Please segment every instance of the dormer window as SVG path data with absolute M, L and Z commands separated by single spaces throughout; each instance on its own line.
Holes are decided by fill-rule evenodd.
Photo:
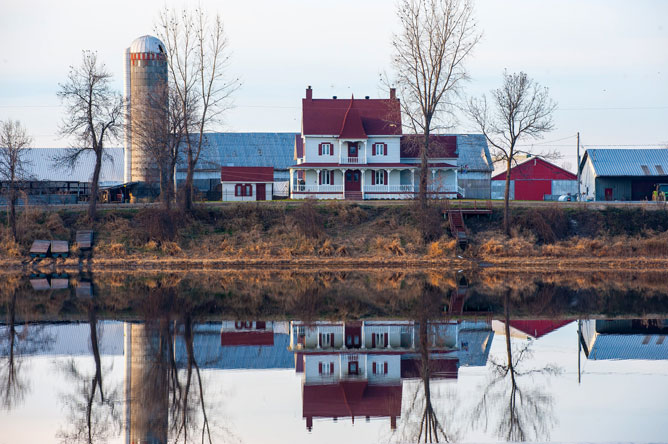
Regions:
M 372 154 L 375 156 L 387 156 L 387 144 L 383 143 L 374 143 L 372 147 Z

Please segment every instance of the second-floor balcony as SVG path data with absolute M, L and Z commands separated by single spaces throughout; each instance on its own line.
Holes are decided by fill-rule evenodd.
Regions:
M 341 164 L 365 164 L 367 163 L 365 158 L 363 157 L 354 157 L 342 156 L 341 159 Z

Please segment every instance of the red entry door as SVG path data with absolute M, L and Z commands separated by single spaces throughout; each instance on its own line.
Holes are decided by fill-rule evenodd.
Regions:
M 613 189 L 611 188 L 605 188 L 604 192 L 606 201 L 612 201 L 613 199 Z
M 345 174 L 345 191 L 349 192 L 350 191 L 361 191 L 361 172 L 358 170 L 347 170 Z
M 256 183 L 256 200 L 261 201 L 267 200 L 266 199 L 266 184 L 262 183 L 263 184 L 258 183 L 257 185 Z
M 356 142 L 354 143 L 348 143 L 348 157 L 358 157 L 358 143 Z

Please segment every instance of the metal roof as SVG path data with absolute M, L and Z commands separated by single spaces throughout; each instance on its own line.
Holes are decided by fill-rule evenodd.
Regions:
M 67 323 L 65 324 L 22 324 L 16 327 L 18 331 L 18 337 L 15 346 L 15 354 L 20 355 L 82 356 L 91 355 L 90 332 L 90 325 L 86 323 Z M 115 321 L 102 321 L 97 324 L 100 355 L 123 355 L 124 323 Z M 8 356 L 9 352 L 6 342 L 0 345 L 0 356 Z M 6 336 L 8 327 L 4 325 L 0 327 L 0 337 Z
M 668 176 L 668 149 L 587 149 L 581 163 L 580 168 L 582 169 L 588 158 L 594 169 L 596 176 Z
M 164 45 L 158 38 L 147 34 L 143 36 L 139 37 L 132 42 L 130 48 L 130 53 L 152 53 L 165 54 Z
M 217 369 L 289 369 L 295 366 L 293 353 L 288 350 L 289 342 L 289 335 L 274 333 L 274 346 L 221 346 L 220 324 L 216 324 L 217 331 L 198 331 L 194 336 L 193 346 L 196 360 L 200 368 Z M 187 356 L 185 344 L 180 336 L 175 343 L 176 362 L 180 368 L 184 367 L 187 361 Z
M 478 171 L 493 172 L 493 164 L 486 138 L 483 134 L 457 134 L 457 141 L 458 166 L 467 167 L 468 171 Z
M 219 170 L 223 166 L 251 166 L 272 167 L 277 170 L 287 170 L 293 163 L 295 137 L 296 133 L 206 133 L 206 144 L 203 148 L 196 170 L 204 170 L 208 169 Z M 186 165 L 180 164 L 179 170 Z
M 620 359 L 621 360 L 631 359 L 640 360 L 668 360 L 668 341 L 664 341 L 665 337 L 659 334 L 631 334 L 627 335 L 621 334 L 597 334 L 593 343 L 590 349 L 588 359 L 595 360 Z
M 25 159 L 29 162 L 26 168 L 30 180 L 71 181 L 87 182 L 91 180 L 95 163 L 95 154 L 90 150 L 83 153 L 73 169 L 65 166 L 55 164 L 54 159 L 67 153 L 68 148 L 31 148 L 26 153 Z M 100 183 L 122 183 L 124 165 L 123 148 L 114 147 L 104 149 L 109 157 L 103 159 L 100 177 Z

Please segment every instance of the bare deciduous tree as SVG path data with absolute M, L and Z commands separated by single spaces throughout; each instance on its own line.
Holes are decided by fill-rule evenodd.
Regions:
M 169 66 L 169 80 L 176 94 L 176 106 L 181 107 L 181 115 L 187 118 L 184 127 L 183 148 L 187 169 L 187 173 L 182 196 L 182 207 L 186 212 L 192 209 L 194 170 L 206 141 L 205 134 L 213 125 L 220 122 L 223 114 L 231 105 L 230 98 L 240 85 L 238 79 L 228 80 L 227 74 L 230 58 L 229 44 L 220 15 L 217 15 L 211 22 L 200 8 L 193 10 L 174 10 L 164 9 L 160 15 L 157 29 L 158 37 L 165 43 Z
M 427 201 L 429 136 L 445 124 L 445 116 L 451 113 L 454 98 L 462 83 L 468 78 L 464 62 L 479 40 L 481 36 L 476 27 L 471 0 L 403 0 L 399 3 L 398 16 L 401 26 L 400 31 L 393 38 L 394 55 L 393 62 L 396 74 L 395 82 L 400 94 L 405 125 L 415 133 L 423 135 L 424 140 L 420 150 L 420 171 L 419 194 L 420 205 L 424 210 Z
M 27 173 L 26 168 L 28 164 L 26 157 L 27 151 L 32 142 L 32 138 L 28 134 L 26 130 L 19 121 L 7 120 L 0 122 L 0 178 L 8 182 L 8 186 L 9 222 L 13 237 L 16 241 L 17 236 L 16 231 L 16 204 L 18 197 L 18 182 L 27 178 Z
M 495 151 L 495 159 L 505 162 L 506 168 L 506 175 L 504 199 L 504 230 L 506 235 L 510 235 L 510 226 L 509 197 L 511 170 L 515 157 L 519 153 L 529 153 L 517 148 L 518 141 L 524 137 L 539 138 L 545 133 L 553 129 L 552 115 L 557 106 L 549 96 L 547 88 L 542 87 L 523 72 L 513 73 L 503 72 L 503 85 L 499 88 L 491 91 L 492 101 L 491 108 L 485 95 L 480 99 L 473 98 L 468 101 L 468 113 Z
M 171 210 L 171 205 L 175 195 L 174 184 L 175 169 L 180 155 L 180 148 L 184 139 L 186 118 L 183 114 L 184 108 L 180 106 L 178 94 L 173 87 L 168 87 L 163 91 L 155 91 L 144 105 L 134 109 L 133 113 L 136 117 L 133 122 L 132 129 L 137 145 L 156 168 L 156 172 L 159 177 L 161 201 L 167 210 Z M 130 121 L 126 117 L 126 122 Z M 186 110 L 190 109 L 189 105 Z
M 83 51 L 83 57 L 81 65 L 77 67 L 71 66 L 66 83 L 60 85 L 58 95 L 67 107 L 67 116 L 61 126 L 60 131 L 64 136 L 76 138 L 75 144 L 64 155 L 56 159 L 56 162 L 74 167 L 82 154 L 91 150 L 95 156 L 95 164 L 92 180 L 89 209 L 88 215 L 91 220 L 95 220 L 100 173 L 105 152 L 105 142 L 118 136 L 118 132 L 121 128 L 122 106 L 122 100 L 119 93 L 110 88 L 111 75 L 103 63 L 99 63 L 95 52 Z
M 504 319 L 506 354 L 505 362 L 490 358 L 490 367 L 493 376 L 482 391 L 480 400 L 468 416 L 471 420 L 471 428 L 488 430 L 490 417 L 498 415 L 499 419 L 496 429 L 498 436 L 507 441 L 515 442 L 549 440 L 550 430 L 554 424 L 553 409 L 553 396 L 537 383 L 535 387 L 523 390 L 518 384 L 520 377 L 543 375 L 547 377 L 560 374 L 563 369 L 553 364 L 548 364 L 539 368 L 523 368 L 525 361 L 530 361 L 532 354 L 530 347 L 532 343 L 528 342 L 518 349 L 512 346 L 510 326 L 510 300 L 511 290 L 507 289 L 504 299 Z

